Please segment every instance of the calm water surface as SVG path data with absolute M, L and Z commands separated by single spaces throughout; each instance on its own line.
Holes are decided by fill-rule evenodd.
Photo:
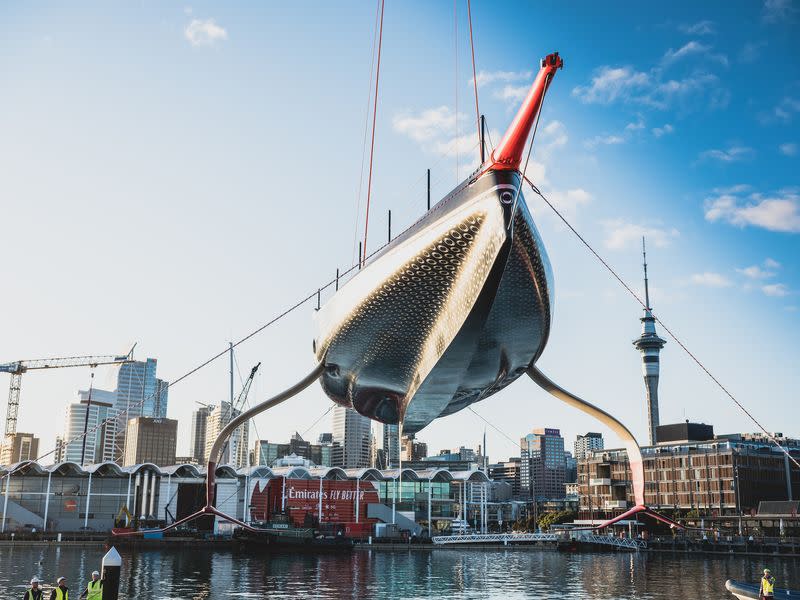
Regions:
M 173 549 L 123 553 L 122 597 L 129 600 L 247 598 L 459 598 L 674 599 L 731 599 L 723 587 L 726 578 L 755 580 L 766 565 L 775 573 L 780 587 L 800 588 L 800 560 L 755 558 L 697 557 L 639 554 L 590 554 L 568 555 L 549 551 L 503 550 L 358 551 L 336 554 L 304 555 L 249 555 L 241 552 L 204 550 L 191 547 L 182 551 Z M 69 578 L 75 600 L 79 582 L 85 582 L 92 570 L 99 568 L 103 550 L 96 548 L 1 547 L 0 552 L 0 599 L 22 598 L 25 583 L 34 575 L 50 583 L 61 574 Z

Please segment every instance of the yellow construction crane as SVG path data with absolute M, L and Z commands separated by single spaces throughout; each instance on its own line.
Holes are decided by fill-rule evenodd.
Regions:
M 5 426 L 5 437 L 16 434 L 22 374 L 28 371 L 58 368 L 87 366 L 93 368 L 102 365 L 112 365 L 121 364 L 132 361 L 133 347 L 130 351 L 127 355 L 122 356 L 114 355 L 65 357 L 14 361 L 10 363 L 0 364 L 0 372 L 10 373 L 11 377 Z

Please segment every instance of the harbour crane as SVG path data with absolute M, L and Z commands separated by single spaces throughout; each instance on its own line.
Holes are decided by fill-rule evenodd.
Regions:
M 244 406 L 247 400 L 248 395 L 255 376 L 261 364 L 260 362 L 252 368 L 249 376 L 244 383 L 241 391 L 238 397 L 231 407 L 230 418 L 232 420 L 244 411 Z M 234 462 L 239 451 L 238 444 L 241 444 L 244 431 L 244 428 L 249 425 L 245 424 L 240 429 L 240 433 L 237 439 L 233 440 L 234 443 L 231 452 L 230 460 Z M 229 444 L 226 443 L 223 449 L 223 455 Z
M 79 356 L 24 360 L 20 360 L 0 365 L 0 371 L 11 374 L 5 426 L 5 436 L 7 437 L 15 434 L 17 429 L 17 419 L 19 407 L 21 383 L 21 376 L 28 371 L 72 367 L 82 367 L 86 366 L 94 368 L 100 365 L 117 365 L 132 361 L 134 346 L 127 355 Z

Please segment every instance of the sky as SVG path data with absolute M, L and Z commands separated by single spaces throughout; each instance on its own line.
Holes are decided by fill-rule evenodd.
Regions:
M 0 4 L 0 251 L 5 269 L 0 297 L 0 360 L 121 353 L 137 342 L 136 357 L 157 357 L 159 377 L 173 381 L 310 294 L 354 262 L 357 240 L 364 237 L 365 159 L 377 3 L 373 2 L 211 3 L 9 2 Z M 472 13 L 479 102 L 494 145 L 507 127 L 546 53 L 559 50 L 565 61 L 547 95 L 527 174 L 622 277 L 641 293 L 641 236 L 647 237 L 651 300 L 655 313 L 767 429 L 800 437 L 798 334 L 800 330 L 800 5 L 788 1 L 629 3 L 616 7 L 583 1 L 544 11 L 539 3 L 473 1 Z M 434 202 L 451 190 L 477 163 L 477 136 L 466 2 L 389 2 L 385 5 L 368 249 L 385 243 L 389 209 L 395 235 L 425 211 L 425 171 L 431 169 Z M 538 364 L 556 382 L 620 417 L 643 443 L 648 438 L 640 358 L 631 343 L 639 334 L 641 309 L 537 197 L 526 193 L 555 272 L 555 315 L 549 343 Z M 435 422 L 417 435 L 431 450 L 478 445 L 485 432 L 492 461 L 515 455 L 519 438 L 535 427 L 560 427 L 570 449 L 576 434 L 601 430 L 611 447 L 619 441 L 593 420 L 563 405 L 525 379 L 468 409 Z M 300 379 L 313 366 L 314 302 L 309 302 L 237 348 L 237 372 L 262 362 L 250 399 L 260 401 Z M 710 422 L 720 434 L 757 428 L 669 337 L 661 356 L 661 422 Z M 24 375 L 18 430 L 39 433 L 44 454 L 63 428 L 65 408 L 90 381 L 89 369 L 62 369 Z M 329 399 L 315 386 L 257 419 L 251 437 L 285 442 L 295 430 L 312 439 L 331 428 Z M 201 403 L 216 403 L 228 396 L 228 364 L 224 357 L 170 388 L 168 417 L 180 419 L 178 454 L 188 454 L 190 414 Z M 114 373 L 98 367 L 97 384 L 109 386 Z

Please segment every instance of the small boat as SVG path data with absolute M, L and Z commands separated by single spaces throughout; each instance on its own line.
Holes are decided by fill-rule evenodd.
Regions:
M 312 527 L 295 527 L 285 515 L 274 515 L 272 520 L 258 523 L 252 523 L 249 529 L 238 528 L 233 536 L 239 541 L 247 545 L 262 548 L 279 549 L 283 547 L 290 547 L 294 549 L 323 550 L 328 549 L 345 549 L 352 548 L 353 540 L 340 534 L 326 535 Z
M 728 591 L 737 598 L 741 600 L 759 600 L 759 584 L 755 584 L 731 580 L 727 580 L 725 586 Z M 787 599 L 800 599 L 800 591 L 795 591 L 778 588 L 774 588 L 774 597 L 776 600 Z

